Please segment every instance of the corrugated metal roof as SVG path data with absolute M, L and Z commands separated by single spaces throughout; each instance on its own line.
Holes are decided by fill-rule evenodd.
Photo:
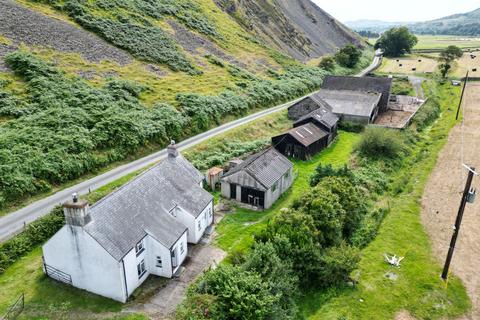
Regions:
M 329 135 L 329 133 L 321 129 L 312 123 L 308 123 L 301 126 L 291 129 L 286 133 L 290 135 L 303 145 L 307 147 L 313 143 L 314 143 Z
M 267 189 L 271 187 L 287 172 L 293 167 L 293 164 L 283 155 L 273 148 L 271 148 L 253 155 L 237 166 L 232 169 L 224 175 L 222 179 L 227 179 L 229 176 L 242 170 L 246 172 L 250 175 Z
M 380 101 L 381 94 L 376 92 L 371 92 L 367 93 L 355 91 L 341 90 L 328 90 L 322 89 L 317 93 L 333 107 L 333 112 L 338 115 L 353 115 L 357 116 L 370 117 L 373 111 Z
M 382 94 L 380 105 L 387 105 L 391 89 L 393 79 L 384 77 L 364 77 L 342 76 L 327 76 L 324 80 L 322 87 L 322 89 L 331 90 L 347 90 L 351 91 L 372 92 L 377 92 Z
M 90 208 L 90 214 L 92 221 L 85 226 L 85 230 L 103 247 L 115 258 L 119 260 L 127 253 L 144 237 L 149 234 L 169 249 L 188 228 L 171 216 L 170 211 L 177 206 L 196 216 L 213 200 L 212 196 L 202 188 L 198 184 L 204 176 L 180 155 L 174 158 L 169 157 L 156 166 L 148 170 L 100 201 Z
M 308 114 L 302 117 L 297 121 L 294 124 L 298 123 L 310 118 L 314 119 L 329 128 L 333 128 L 338 123 L 339 119 L 339 117 L 335 115 L 332 111 L 332 107 L 328 108 L 327 108 L 323 106 L 319 106 L 319 108 Z M 312 94 L 312 96 L 320 97 L 319 93 Z

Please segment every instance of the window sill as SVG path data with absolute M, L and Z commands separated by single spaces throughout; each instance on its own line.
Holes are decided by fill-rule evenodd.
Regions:
M 142 250 L 136 253 L 136 257 L 140 256 L 145 250 L 144 247 Z
M 139 281 L 147 272 L 146 270 L 142 272 L 138 277 Z

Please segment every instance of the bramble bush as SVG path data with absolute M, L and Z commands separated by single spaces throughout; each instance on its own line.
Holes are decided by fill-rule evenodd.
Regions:
M 406 151 L 406 145 L 400 132 L 389 129 L 377 127 L 368 127 L 365 131 L 360 141 L 356 147 L 357 150 L 363 155 L 375 158 L 394 158 L 399 157 L 402 153 Z

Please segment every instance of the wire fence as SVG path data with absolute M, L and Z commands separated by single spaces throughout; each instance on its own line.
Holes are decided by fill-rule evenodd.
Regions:
M 17 319 L 22 312 L 23 312 L 25 304 L 25 297 L 23 293 L 22 293 L 15 302 L 15 303 L 10 306 L 5 314 L 1 319 L 4 320 L 12 320 Z

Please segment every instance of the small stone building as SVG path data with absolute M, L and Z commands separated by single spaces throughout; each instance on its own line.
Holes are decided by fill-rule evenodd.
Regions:
M 270 208 L 273 204 L 285 191 L 289 189 L 293 181 L 293 164 L 284 156 L 274 148 L 270 148 L 251 156 L 225 173 L 221 179 L 221 191 L 223 197 L 264 209 Z
M 327 109 L 328 110 L 332 110 L 331 106 L 319 96 L 315 94 L 313 94 L 299 101 L 288 108 L 288 117 L 292 120 L 296 121 L 316 110 L 319 108 Z

